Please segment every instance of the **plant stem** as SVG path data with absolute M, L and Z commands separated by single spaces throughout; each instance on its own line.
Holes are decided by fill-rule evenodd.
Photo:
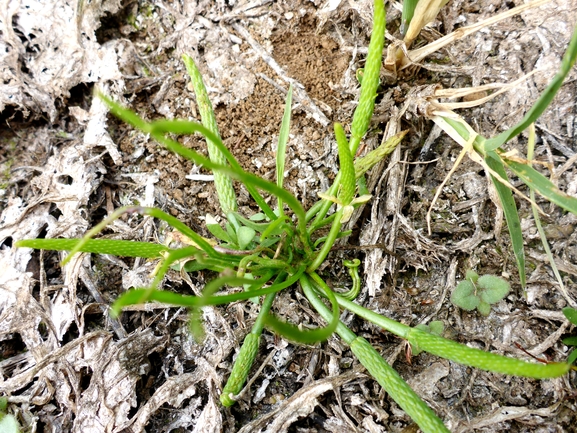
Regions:
M 323 263 L 330 251 L 334 243 L 337 238 L 340 231 L 342 225 L 340 221 L 343 213 L 343 207 L 335 213 L 335 217 L 331 226 L 330 231 L 321 249 L 311 264 L 307 267 L 307 273 L 313 272 Z

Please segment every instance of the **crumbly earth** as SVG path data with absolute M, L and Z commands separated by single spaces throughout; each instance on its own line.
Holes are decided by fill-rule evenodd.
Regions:
M 2 184 L 0 203 L 0 391 L 25 431 L 68 432 L 257 432 L 269 429 L 281 432 L 413 432 L 419 429 L 363 369 L 345 344 L 335 337 L 313 347 L 290 343 L 266 331 L 251 376 L 255 380 L 239 403 L 227 410 L 217 402 L 239 345 L 257 316 L 258 306 L 248 301 L 205 310 L 206 341 L 197 345 L 188 332 L 187 311 L 155 304 L 127 309 L 118 321 L 109 318 L 106 307 L 127 288 L 146 285 L 155 262 L 94 255 L 78 257 L 62 270 L 58 253 L 14 249 L 15 240 L 38 237 L 79 237 L 117 207 L 136 203 L 159 207 L 207 237 L 205 215 L 221 216 L 213 184 L 203 169 L 163 149 L 148 137 L 108 115 L 92 95 L 96 89 L 113 95 L 145 118 L 200 118 L 181 57 L 186 52 L 195 58 L 207 85 L 223 140 L 244 168 L 271 180 L 275 179 L 275 150 L 289 80 L 296 87 L 284 185 L 308 207 L 328 187 L 338 168 L 332 125 L 336 121 L 349 128 L 359 91 L 356 71 L 363 66 L 371 30 L 372 1 L 249 1 L 150 2 L 143 0 L 123 3 L 96 1 L 75 12 L 76 20 L 61 20 L 72 12 L 59 0 L 43 22 L 32 20 L 27 8 L 11 9 L 2 25 L 3 44 L 0 149 Z M 528 283 L 522 291 L 507 230 L 482 167 L 465 157 L 444 186 L 436 203 L 433 196 L 457 161 L 461 148 L 413 108 L 416 94 L 427 85 L 458 88 L 510 82 L 537 70 L 513 89 L 477 107 L 458 111 L 478 133 L 492 137 L 520 120 L 556 72 L 577 18 L 576 0 L 558 0 L 484 28 L 439 50 L 395 76 L 384 69 L 373 121 L 360 152 L 376 147 L 389 130 L 409 130 L 400 147 L 368 176 L 374 199 L 350 222 L 353 233 L 320 271 L 332 287 L 351 285 L 341 259 L 361 258 L 364 286 L 357 303 L 410 326 L 443 320 L 444 336 L 480 349 L 529 360 L 527 352 L 541 359 L 564 360 L 569 350 L 560 340 L 573 332 L 560 310 L 577 302 L 577 217 L 537 198 L 545 214 L 540 217 L 567 292 L 563 294 L 544 253 L 529 202 L 517 198 L 526 248 Z M 575 432 L 577 374 L 541 381 L 482 372 L 425 353 L 411 358 L 404 341 L 350 314 L 341 318 L 356 334 L 366 337 L 453 431 Z M 545 163 L 538 167 L 568 194 L 577 197 L 576 88 L 574 70 L 551 106 L 536 124 L 536 159 Z M 421 34 L 412 48 L 418 48 L 447 34 L 518 6 L 523 1 L 453 0 Z M 449 302 L 452 291 L 468 270 L 506 277 L 513 289 L 486 317 L 459 309 Z M 108 237 L 162 242 L 169 230 L 166 225 L 140 215 L 126 215 L 103 231 Z M 298 289 L 280 293 L 275 311 L 294 323 L 317 325 L 316 316 Z M 184 293 L 198 293 L 211 274 L 186 276 L 171 272 L 164 287 Z M 387 2 L 387 39 L 399 39 L 400 5 Z M 256 211 L 245 189 L 236 184 L 241 212 L 248 216 Z M 523 134 L 506 146 L 525 156 L 528 134 Z M 205 141 L 196 136 L 180 138 L 183 144 L 205 153 Z M 425 217 L 432 204 L 432 222 L 429 234 Z M 513 184 L 527 194 L 525 186 L 513 177 Z M 482 91 L 463 99 L 470 100 L 488 94 Z

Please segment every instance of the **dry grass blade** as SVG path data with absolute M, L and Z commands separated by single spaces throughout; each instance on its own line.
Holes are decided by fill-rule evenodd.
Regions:
M 537 72 L 537 70 L 535 70 L 510 83 L 493 83 L 469 88 L 449 89 L 437 89 L 434 91 L 434 95 L 439 98 L 457 99 L 478 93 L 490 90 L 498 89 L 496 92 L 484 97 L 465 102 L 443 102 L 442 106 L 449 110 L 475 107 L 483 104 L 493 99 L 499 95 L 514 89 L 518 85 L 526 80 Z
M 431 54 L 441 49 L 449 44 L 472 34 L 480 30 L 485 27 L 495 24 L 505 19 L 509 18 L 529 9 L 536 8 L 552 0 L 537 0 L 516 7 L 500 14 L 494 16 L 475 24 L 461 28 L 421 48 L 409 51 L 405 56 L 403 49 L 395 53 L 396 58 L 393 62 L 396 66 L 397 71 L 403 70 L 413 64 L 417 64 Z M 389 54 L 386 61 L 390 63 Z

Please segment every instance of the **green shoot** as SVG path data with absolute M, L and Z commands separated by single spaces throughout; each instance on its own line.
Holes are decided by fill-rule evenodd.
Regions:
M 286 152 L 286 147 L 289 136 L 292 101 L 292 84 L 288 90 L 283 117 L 280 130 L 276 154 L 276 177 L 277 185 L 282 188 L 283 186 Z M 283 206 L 282 199 L 279 198 L 278 203 L 278 209 L 279 215 L 283 215 Z

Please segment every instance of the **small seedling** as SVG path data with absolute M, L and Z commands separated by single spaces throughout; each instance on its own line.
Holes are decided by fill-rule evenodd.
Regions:
M 573 325 L 577 326 L 577 310 L 571 307 L 567 307 L 562 310 L 565 316 Z M 562 341 L 564 345 L 577 347 L 577 335 L 571 336 L 563 339 Z M 568 364 L 573 364 L 577 359 L 577 349 L 573 349 L 569 355 L 567 361 Z
M 418 324 L 415 328 L 434 335 L 441 337 L 444 330 L 444 323 L 441 321 L 431 321 L 428 325 L 424 324 Z M 423 351 L 416 345 L 411 343 L 411 353 L 414 357 L 418 355 Z
M 467 311 L 472 311 L 476 308 L 483 316 L 488 316 L 491 309 L 491 304 L 495 304 L 501 300 L 510 292 L 510 284 L 502 278 L 492 275 L 483 275 L 480 278 L 476 272 L 469 270 L 466 274 L 466 278 L 458 284 L 451 297 L 451 302 L 455 305 Z

